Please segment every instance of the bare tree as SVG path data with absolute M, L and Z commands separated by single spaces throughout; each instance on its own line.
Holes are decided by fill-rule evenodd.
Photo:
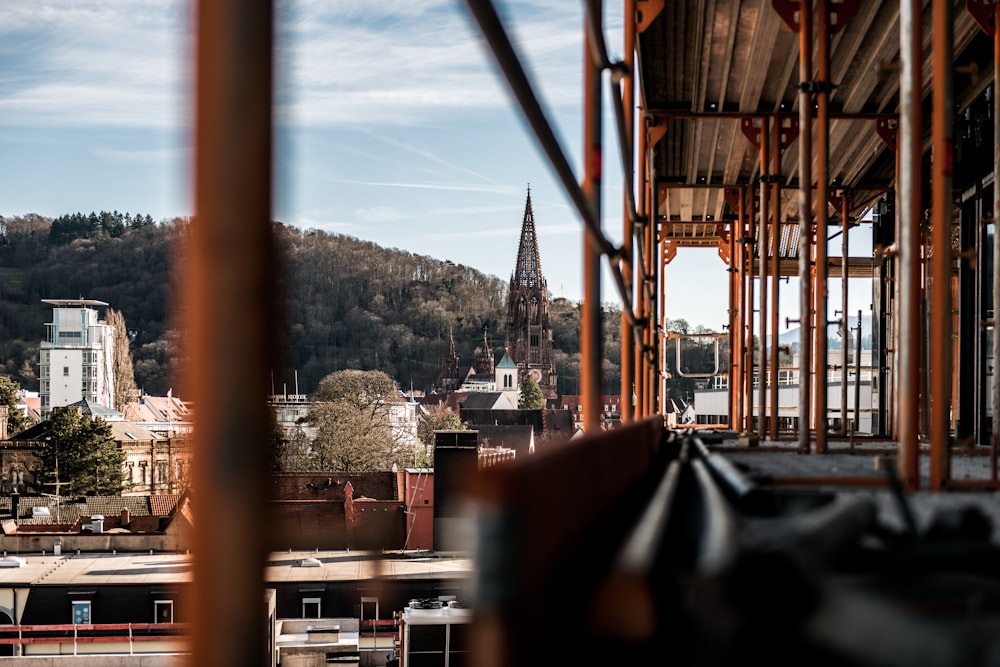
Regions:
M 114 340 L 112 366 L 114 381 L 113 407 L 118 410 L 124 410 L 127 404 L 138 399 L 138 391 L 135 381 L 132 356 L 130 349 L 130 339 L 123 314 L 115 309 L 109 309 L 106 316 L 106 322 L 113 330 Z
M 320 382 L 308 419 L 317 428 L 311 451 L 319 470 L 354 471 L 387 470 L 394 464 L 407 460 L 409 452 L 402 447 L 401 436 L 392 428 L 391 406 L 400 396 L 398 384 L 383 371 L 344 370 L 329 374 Z

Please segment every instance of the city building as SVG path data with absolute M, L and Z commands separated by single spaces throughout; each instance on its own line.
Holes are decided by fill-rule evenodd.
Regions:
M 46 323 L 46 335 L 39 348 L 41 416 L 47 419 L 53 409 L 82 400 L 87 400 L 115 409 L 114 400 L 115 381 L 113 367 L 115 338 L 113 329 L 99 318 L 98 308 L 107 307 L 105 302 L 87 299 L 47 299 L 42 301 L 53 306 L 52 322 Z

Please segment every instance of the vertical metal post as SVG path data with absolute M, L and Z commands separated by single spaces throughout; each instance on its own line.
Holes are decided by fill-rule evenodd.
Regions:
M 593 435 L 601 429 L 601 334 L 600 251 L 589 235 L 584 236 L 584 298 L 581 317 L 581 370 L 584 411 L 584 431 Z M 593 61 L 591 43 L 592 38 L 585 16 L 584 73 L 584 176 L 582 187 L 584 193 L 600 221 L 601 199 L 602 138 L 601 131 L 601 72 L 599 64 Z M 603 12 L 599 11 L 594 19 L 599 30 Z
M 625 112 L 626 133 L 629 139 L 623 149 L 631 152 L 625 162 L 631 165 L 635 155 L 631 153 L 634 143 L 634 81 L 636 26 L 635 0 L 624 0 L 624 50 L 627 73 L 623 80 L 623 105 Z M 621 353 L 621 414 L 623 423 L 629 423 L 633 418 L 633 408 L 631 400 L 634 389 L 635 367 L 635 357 L 634 333 L 627 314 L 623 309 L 622 320 Z M 626 289 L 632 296 L 635 304 L 635 292 L 633 288 L 633 265 L 632 258 L 634 250 L 633 236 L 634 232 L 628 196 L 623 196 L 623 259 L 621 263 L 621 269 Z M 624 187 L 635 191 L 636 185 L 634 178 L 631 182 L 623 183 Z
M 849 285 L 848 276 L 848 265 L 849 245 L 848 241 L 850 200 L 850 194 L 847 190 L 843 190 L 839 199 L 840 205 L 842 245 L 841 252 L 841 353 L 841 414 L 842 434 L 847 434 L 847 396 L 849 347 L 848 302 Z
M 862 329 L 861 322 L 862 312 L 859 308 L 858 314 L 857 335 L 855 343 L 855 371 L 854 394 L 854 426 L 852 433 L 857 432 L 859 424 L 860 414 L 860 392 L 861 364 L 862 342 L 861 344 Z
M 640 114 L 640 124 L 638 136 L 638 172 L 639 210 L 643 212 L 646 221 L 636 233 L 642 234 L 645 243 L 646 231 L 650 226 L 658 225 L 657 218 L 656 195 L 653 186 L 650 152 L 650 117 Z M 648 330 L 648 316 L 645 283 L 645 277 L 639 274 L 636 279 L 636 314 L 640 322 L 644 323 L 638 335 L 640 342 L 634 353 L 632 362 L 635 368 L 632 388 L 629 400 L 634 396 L 634 418 L 638 419 L 647 416 L 643 408 L 645 399 L 645 356 L 643 350 Z M 645 256 L 639 266 L 644 266 Z
M 729 346 L 729 379 L 727 388 L 729 396 L 728 405 L 729 426 L 734 429 L 738 428 L 739 420 L 738 392 L 740 368 L 741 364 L 739 360 L 739 301 L 740 297 L 738 268 L 739 264 L 737 222 L 730 222 L 729 249 L 729 301 L 728 318 Z
M 953 30 L 952 3 L 947 0 L 934 0 L 932 7 L 933 82 L 932 143 L 933 149 L 932 172 L 932 224 L 931 291 L 930 344 L 931 348 L 930 381 L 931 414 L 930 419 L 930 488 L 936 491 L 942 490 L 949 480 L 949 448 L 953 353 L 951 276 L 952 272 L 951 243 L 952 213 L 952 131 L 953 123 L 952 90 Z
M 811 245 L 812 223 L 812 96 L 807 85 L 812 79 L 812 1 L 808 0 L 800 3 L 799 60 L 800 93 L 799 98 L 799 206 L 800 228 L 799 251 L 800 309 L 799 383 L 799 424 L 798 442 L 801 452 L 808 452 L 810 448 L 811 411 L 810 388 L 810 366 L 812 355 Z
M 757 237 L 756 210 L 751 210 L 748 215 L 749 227 L 749 232 L 747 236 L 748 243 L 747 300 L 747 362 L 746 367 L 748 372 L 747 385 L 747 397 L 748 405 L 747 414 L 748 424 L 747 429 L 749 433 L 758 432 L 761 427 L 759 423 L 755 432 L 754 423 L 753 380 L 755 363 L 754 358 L 755 345 L 754 340 L 755 285 L 755 279 L 753 275 L 753 258 L 758 251 L 756 241 Z M 759 371 L 758 376 L 762 375 L 763 371 Z M 753 197 L 749 199 L 752 206 Z
M 759 380 L 758 395 L 758 432 L 762 440 L 766 437 L 767 396 L 768 310 L 767 276 L 769 260 L 768 251 L 768 239 L 770 206 L 768 170 L 770 166 L 769 154 L 770 144 L 769 126 L 770 118 L 762 116 L 760 134 L 760 226 L 758 230 L 758 252 L 760 293 L 759 304 L 760 343 L 758 347 Z M 776 308 L 776 304 L 771 305 Z
M 828 247 L 829 154 L 830 14 L 829 0 L 818 0 L 818 75 L 816 132 L 817 172 L 816 217 L 816 270 L 814 350 L 816 443 L 816 453 L 825 453 L 827 449 L 828 407 Z
M 771 186 L 772 203 L 771 207 L 773 219 L 771 229 L 771 273 L 772 277 L 771 288 L 771 349 L 770 438 L 777 441 L 779 421 L 779 339 L 778 335 L 779 321 L 779 289 L 780 279 L 779 252 L 781 223 L 780 216 L 780 160 L 782 147 L 781 132 L 781 122 L 779 116 L 773 116 L 774 130 L 772 134 L 773 145 L 771 155 L 771 173 L 774 177 Z
M 739 261 L 739 311 L 738 330 L 740 369 L 740 384 L 738 390 L 738 428 L 748 432 L 750 428 L 747 420 L 749 413 L 747 402 L 748 392 L 748 379 L 752 374 L 752 368 L 747 362 L 748 335 L 746 326 L 748 305 L 747 294 L 748 255 L 747 245 L 744 241 L 747 232 L 746 199 L 746 187 L 740 187 L 738 194 L 738 221 L 740 238 L 738 243 Z
M 990 380 L 991 398 L 991 431 L 990 442 L 991 480 L 998 480 L 997 455 L 1000 448 L 1000 183 L 996 177 L 1000 172 L 1000 104 L 998 93 L 1000 89 L 1000 4 L 994 6 L 994 73 L 993 88 L 994 120 L 994 157 L 993 172 L 994 176 L 993 191 L 994 202 L 993 213 L 993 253 L 992 280 L 993 324 L 992 334 L 993 368 Z
M 212 408 L 198 411 L 194 440 L 197 462 L 192 471 L 199 506 L 216 510 L 226 521 L 197 521 L 193 595 L 194 608 L 192 665 L 218 666 L 268 665 L 263 573 L 267 552 L 260 526 L 267 507 L 261 489 L 266 489 L 269 421 L 266 400 L 269 384 L 268 371 L 276 358 L 277 300 L 274 295 L 276 261 L 271 234 L 272 78 L 272 6 L 270 1 L 202 0 L 196 8 L 194 215 L 188 237 L 184 302 L 191 345 L 185 385 L 195 404 Z
M 919 433 L 920 297 L 921 153 L 922 115 L 921 109 L 922 21 L 922 0 L 902 0 L 900 15 L 900 50 L 901 56 L 899 158 L 900 163 L 898 244 L 900 265 L 899 285 L 900 297 L 899 311 L 898 392 L 899 453 L 898 460 L 900 479 L 910 490 L 919 488 L 919 460 L 918 437 Z

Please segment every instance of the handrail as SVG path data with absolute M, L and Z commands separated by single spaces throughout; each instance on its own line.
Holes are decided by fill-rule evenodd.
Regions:
M 672 332 L 666 332 L 665 337 L 675 339 L 676 361 L 676 371 L 679 376 L 687 378 L 703 378 L 714 377 L 718 375 L 720 366 L 719 343 L 720 338 L 727 336 L 728 334 L 713 333 L 697 334 L 687 334 Z M 712 373 L 684 373 L 681 369 L 681 359 L 680 340 L 683 338 L 707 338 L 712 337 L 714 341 L 715 366 Z

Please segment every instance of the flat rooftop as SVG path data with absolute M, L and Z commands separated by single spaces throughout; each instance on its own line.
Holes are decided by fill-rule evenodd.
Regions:
M 6 553 L 24 559 L 23 567 L 0 567 L 0 586 L 25 585 L 84 586 L 133 584 L 131 585 L 181 583 L 193 580 L 193 555 L 177 553 L 64 553 L 57 556 L 48 550 L 43 556 L 41 552 Z M 349 581 L 373 579 L 401 580 L 405 579 L 448 578 L 461 579 L 471 577 L 474 562 L 468 557 L 441 556 L 430 552 L 389 553 L 358 551 L 290 551 L 271 554 L 264 572 L 266 583 L 325 581 Z M 303 561 L 318 562 L 319 566 L 302 566 Z

